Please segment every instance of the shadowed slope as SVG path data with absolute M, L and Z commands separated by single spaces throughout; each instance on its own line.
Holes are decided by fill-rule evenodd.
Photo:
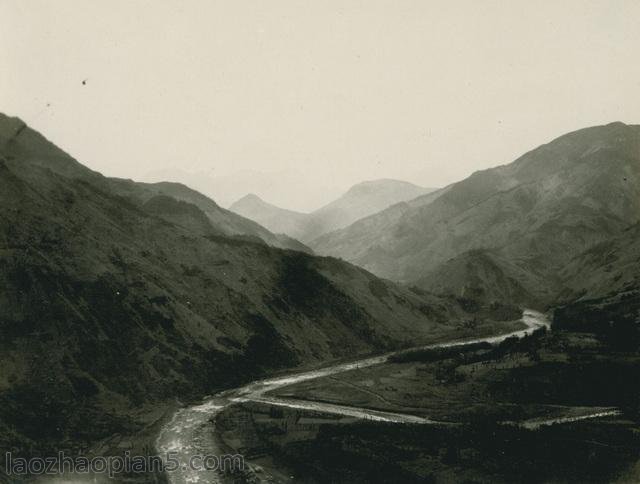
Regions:
M 329 359 L 406 345 L 448 331 L 461 311 L 442 299 L 414 294 L 341 261 L 270 247 L 260 240 L 253 241 L 225 235 L 226 229 L 195 204 L 157 193 L 147 185 L 107 178 L 88 170 L 18 120 L 0 116 L 0 368 L 0 448 L 55 450 L 61 445 L 82 446 L 116 432 L 133 432 L 137 428 L 131 416 L 134 408 L 178 396 L 186 399 L 281 368 L 315 364 Z

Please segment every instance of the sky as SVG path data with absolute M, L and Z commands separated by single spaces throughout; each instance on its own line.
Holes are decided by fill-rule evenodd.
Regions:
M 0 0 L 0 111 L 19 117 L 86 165 L 106 175 L 145 180 L 168 178 L 191 181 L 225 206 L 251 189 L 267 200 L 288 208 L 307 211 L 324 204 L 358 181 L 380 178 L 397 178 L 428 186 L 444 186 L 479 170 L 513 161 L 517 156 L 570 130 L 615 121 L 640 124 L 640 0 L 440 1 L 322 0 L 219 1 L 209 0 Z

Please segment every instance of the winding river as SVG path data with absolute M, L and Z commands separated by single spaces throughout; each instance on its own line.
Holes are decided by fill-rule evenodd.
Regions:
M 196 470 L 189 467 L 189 459 L 194 455 L 222 455 L 223 453 L 215 439 L 213 429 L 216 423 L 216 416 L 226 407 L 235 403 L 246 402 L 258 402 L 271 405 L 304 410 L 310 410 L 351 417 L 402 424 L 433 424 L 437 422 L 419 416 L 303 400 L 293 400 L 264 395 L 268 392 L 301 382 L 360 368 L 364 368 L 386 363 L 390 357 L 409 350 L 403 350 L 305 372 L 295 373 L 285 376 L 255 381 L 241 387 L 224 391 L 206 399 L 203 403 L 178 410 L 167 424 L 163 426 L 156 440 L 156 450 L 165 459 L 169 452 L 181 462 L 178 469 L 168 473 L 169 482 L 176 484 L 189 483 L 221 483 L 221 477 L 216 471 Z M 491 337 L 462 340 L 433 344 L 419 347 L 419 349 L 443 348 L 483 342 L 495 344 L 512 337 L 523 337 L 542 327 L 550 327 L 549 322 L 544 314 L 531 310 L 525 310 L 522 319 L 527 328 Z M 596 415 L 586 415 L 579 418 L 594 418 L 605 414 L 600 413 Z M 562 423 L 563 419 L 557 419 L 557 423 Z M 549 424 L 554 422 L 543 422 Z

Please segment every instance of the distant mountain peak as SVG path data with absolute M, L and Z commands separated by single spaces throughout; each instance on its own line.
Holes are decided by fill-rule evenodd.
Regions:
M 230 210 L 240 214 L 246 216 L 245 211 L 248 210 L 263 210 L 267 209 L 293 213 L 298 213 L 278 207 L 266 201 L 254 193 L 250 193 L 235 201 L 229 208 Z
M 609 123 L 605 126 L 614 126 L 627 127 L 630 126 L 625 123 L 620 121 L 614 121 Z
M 354 194 L 358 194 L 383 190 L 393 190 L 397 189 L 408 188 L 420 190 L 425 188 L 409 182 L 401 180 L 385 178 L 382 179 L 366 180 L 352 186 L 344 195 L 345 196 Z
M 262 198 L 257 195 L 253 193 L 249 193 L 237 200 L 233 205 L 241 203 L 251 202 L 253 203 L 257 202 L 262 203 L 267 203 Z
M 387 184 L 404 184 L 415 185 L 415 184 L 402 180 L 390 178 L 380 178 L 378 179 L 364 180 L 352 186 L 352 188 L 360 186 L 371 186 Z
M 246 195 L 231 205 L 230 210 L 255 221 L 268 228 L 275 233 L 284 233 L 305 242 L 309 242 L 326 233 L 349 225 L 362 218 L 384 209 L 399 202 L 410 200 L 434 190 L 415 185 L 408 182 L 391 179 L 376 179 L 361 182 L 353 186 L 337 199 L 310 213 L 303 213 L 281 208 L 269 203 L 252 193 Z

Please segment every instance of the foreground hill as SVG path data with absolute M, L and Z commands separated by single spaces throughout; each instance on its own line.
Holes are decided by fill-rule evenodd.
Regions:
M 565 285 L 572 285 L 567 277 L 581 278 L 579 273 L 563 274 L 563 268 L 570 260 L 597 245 L 616 237 L 640 219 L 640 127 L 614 123 L 567 134 L 522 156 L 511 164 L 475 173 L 468 178 L 433 194 L 393 207 L 315 240 L 311 246 L 316 252 L 340 257 L 362 266 L 383 277 L 415 283 L 427 289 L 477 297 L 506 298 L 519 302 L 545 303 L 551 301 Z
M 607 335 L 611 339 L 625 347 L 636 348 L 640 345 L 639 331 L 640 319 L 640 224 L 636 224 L 611 239 L 596 245 L 573 259 L 564 267 L 561 276 L 567 283 L 555 302 L 559 307 L 555 312 L 554 323 L 558 326 L 571 329 L 578 327 Z
M 339 198 L 315 211 L 307 214 L 284 209 L 275 206 L 264 201 L 255 195 L 249 194 L 233 204 L 229 209 L 235 212 L 257 222 L 272 231 L 278 233 L 283 233 L 307 243 L 324 234 L 348 226 L 358 220 L 380 211 L 397 203 L 409 200 L 433 191 L 433 189 L 421 187 L 407 182 L 389 179 L 362 182 L 352 187 Z
M 149 185 L 104 177 L 89 170 L 15 118 L 0 116 L 0 336 L 0 449 L 42 451 L 83 445 L 114 432 L 130 432 L 132 408 L 177 397 L 188 398 L 281 368 L 314 364 L 331 359 L 425 341 L 453 330 L 462 312 L 450 301 L 409 291 L 341 261 L 270 247 L 258 238 L 228 236 L 239 219 L 184 186 L 160 184 Z

